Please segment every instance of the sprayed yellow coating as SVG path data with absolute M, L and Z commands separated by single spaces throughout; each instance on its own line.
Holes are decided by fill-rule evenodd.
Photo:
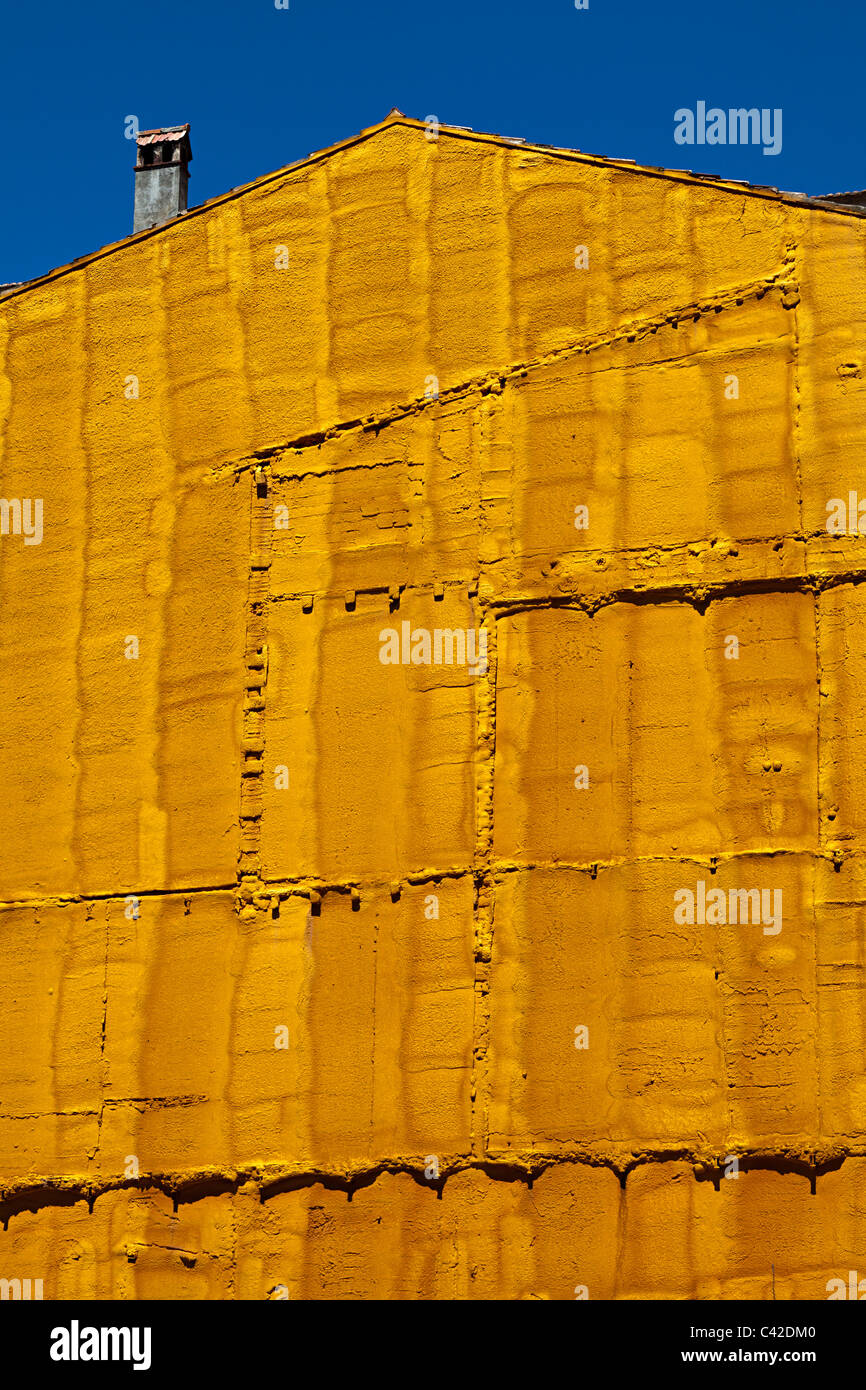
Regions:
M 861 217 L 788 196 L 441 129 L 395 115 L 363 136 L 0 298 L 0 489 L 3 497 L 44 499 L 43 543 L 0 537 L 0 1277 L 43 1278 L 47 1298 L 332 1298 L 820 1298 L 863 1246 L 866 1113 L 863 903 L 866 899 L 866 539 L 826 533 L 827 500 L 866 490 L 863 343 L 866 285 Z M 381 664 L 379 633 L 402 625 L 487 632 L 489 669 Z M 728 891 L 781 889 L 784 928 L 674 922 L 674 894 L 701 881 Z

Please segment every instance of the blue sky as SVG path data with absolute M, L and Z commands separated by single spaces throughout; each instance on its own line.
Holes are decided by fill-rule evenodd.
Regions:
M 135 115 L 143 129 L 186 121 L 192 124 L 191 206 L 375 124 L 394 106 L 411 115 L 657 165 L 699 170 L 812 194 L 866 187 L 866 123 L 862 111 L 862 81 L 854 75 L 866 35 L 866 9 L 856 0 L 731 0 L 699 4 L 692 0 L 589 0 L 589 9 L 577 11 L 573 0 L 418 0 L 293 0 L 279 11 L 272 0 L 149 0 L 137 4 L 45 1 L 5 6 L 2 27 L 0 106 L 3 170 L 0 228 L 0 282 L 28 279 L 130 233 L 132 222 L 134 145 L 123 137 L 125 117 Z M 772 157 L 753 145 L 676 145 L 673 112 L 700 102 L 712 108 L 754 107 L 783 110 L 783 150 Z

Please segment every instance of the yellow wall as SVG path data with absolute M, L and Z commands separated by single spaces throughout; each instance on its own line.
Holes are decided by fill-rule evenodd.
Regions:
M 827 536 L 826 501 L 866 486 L 862 344 L 866 310 L 863 221 L 761 192 L 450 133 L 396 117 L 360 138 L 0 300 L 0 496 L 44 499 L 43 544 L 0 540 L 0 1277 L 44 1278 L 46 1296 L 265 1298 L 281 1285 L 294 1297 L 546 1297 L 773 1297 L 816 1298 L 862 1248 L 866 1030 L 863 998 L 866 799 L 866 538 Z M 378 633 L 406 620 L 415 628 L 486 628 L 490 670 L 381 665 Z M 710 887 L 783 889 L 784 927 L 675 925 L 672 894 L 700 880 Z M 574 506 L 589 507 L 589 530 L 574 529 Z M 589 767 L 589 790 L 574 788 L 575 765 Z

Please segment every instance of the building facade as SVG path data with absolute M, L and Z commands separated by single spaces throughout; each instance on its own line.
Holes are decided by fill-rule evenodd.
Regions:
M 866 852 L 866 555 L 863 346 L 866 293 L 863 209 L 412 121 L 396 112 L 362 135 L 0 297 L 0 761 L 0 1276 L 44 1280 L 45 1298 L 825 1298 L 866 1231 Z

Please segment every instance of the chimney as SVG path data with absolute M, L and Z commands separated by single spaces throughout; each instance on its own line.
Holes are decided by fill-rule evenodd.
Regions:
M 187 209 L 188 165 L 192 157 L 189 133 L 191 127 L 187 124 L 158 130 L 142 131 L 136 136 L 137 154 L 135 173 L 134 233 L 168 222 Z

